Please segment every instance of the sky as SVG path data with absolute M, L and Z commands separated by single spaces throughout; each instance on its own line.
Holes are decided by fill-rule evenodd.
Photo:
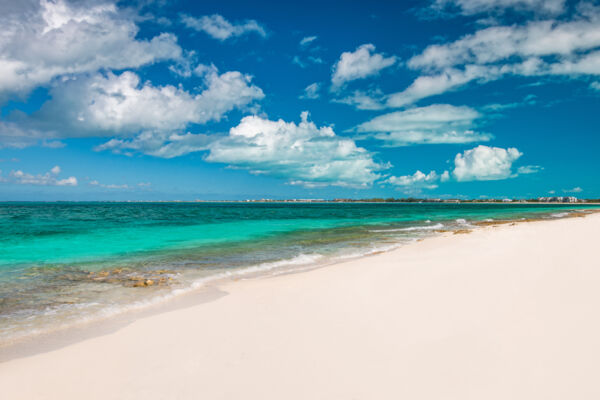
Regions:
M 368 197 L 479 198 L 566 196 L 600 199 L 600 1 L 553 0 L 479 0 L 359 1 L 339 2 L 305 0 L 301 2 L 145 0 L 132 1 L 44 0 L 0 0 L 0 181 L 0 200 L 218 200 Z

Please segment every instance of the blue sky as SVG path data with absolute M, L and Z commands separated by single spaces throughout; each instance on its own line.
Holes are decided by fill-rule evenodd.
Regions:
M 0 20 L 4 31 L 0 39 L 0 200 L 132 200 L 375 197 L 539 197 L 553 194 L 600 198 L 600 131 L 600 3 L 592 1 L 540 0 L 457 0 L 350 2 L 341 8 L 336 2 L 251 2 L 10 0 L 0 3 Z

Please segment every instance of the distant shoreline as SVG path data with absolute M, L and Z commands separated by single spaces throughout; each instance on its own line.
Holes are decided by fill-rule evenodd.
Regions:
M 389 204 L 485 204 L 516 205 L 520 204 L 533 205 L 539 204 L 542 205 L 600 205 L 600 200 L 594 199 L 593 200 L 581 199 L 576 202 L 544 202 L 515 200 L 510 202 L 496 201 L 464 200 L 444 200 L 440 201 L 424 200 L 412 201 L 399 199 L 392 201 L 349 200 L 316 200 L 304 199 L 300 200 L 292 199 L 285 199 L 283 200 L 53 200 L 49 201 L 39 200 L 0 200 L 0 204 L 30 203 L 28 204 L 43 203 L 47 204 L 82 203 L 180 203 L 192 204 L 199 203 L 229 203 L 252 204 L 261 203 L 275 204 L 279 203 L 286 204 Z

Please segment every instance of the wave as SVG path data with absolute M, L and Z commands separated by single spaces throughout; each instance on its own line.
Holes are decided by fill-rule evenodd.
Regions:
M 562 212 L 560 213 L 554 213 L 550 215 L 553 217 L 558 218 L 562 218 L 567 216 L 570 214 L 567 212 Z

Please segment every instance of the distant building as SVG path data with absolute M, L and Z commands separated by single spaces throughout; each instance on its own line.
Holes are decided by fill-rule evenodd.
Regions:
M 580 201 L 575 197 L 573 196 L 556 196 L 554 197 L 539 197 L 538 200 L 540 202 L 548 202 L 567 203 L 576 203 Z

